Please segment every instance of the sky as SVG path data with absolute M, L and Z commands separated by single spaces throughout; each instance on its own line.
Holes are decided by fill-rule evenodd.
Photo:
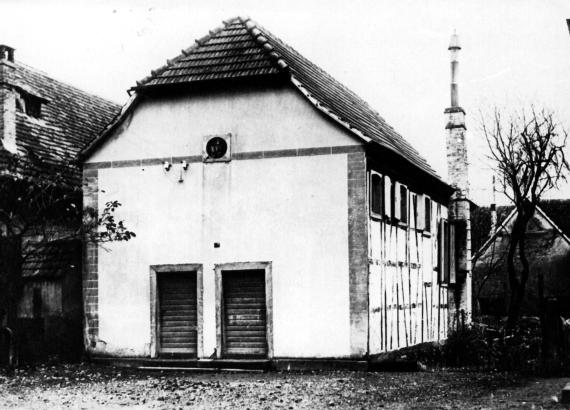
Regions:
M 503 0 L 499 2 L 468 0 L 455 1 L 315 0 L 264 1 L 256 0 L 210 1 L 178 0 L 131 0 L 61 1 L 1 0 L 0 5 L 0 43 L 16 48 L 16 60 L 43 71 L 55 78 L 122 104 L 127 100 L 127 89 L 188 46 L 227 19 L 236 16 L 248 16 L 269 30 L 362 97 L 421 153 L 442 178 L 447 176 L 445 152 L 445 118 L 443 111 L 449 104 L 450 71 L 448 46 L 450 36 L 455 29 L 460 36 L 459 101 L 467 113 L 467 142 L 469 151 L 471 196 L 476 203 L 487 206 L 492 200 L 492 164 L 487 158 L 486 142 L 480 131 L 481 116 L 496 107 L 507 112 L 534 105 L 552 110 L 566 129 L 570 129 L 570 35 L 566 22 L 570 15 L 570 0 Z M 570 182 L 548 196 L 556 198 L 570 198 Z M 501 204 L 505 199 L 498 195 L 496 201 Z

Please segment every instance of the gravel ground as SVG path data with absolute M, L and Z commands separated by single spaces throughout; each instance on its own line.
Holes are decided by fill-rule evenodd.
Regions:
M 0 408 L 118 408 L 122 407 L 175 409 L 179 408 L 264 409 L 301 409 L 344 408 L 357 409 L 380 408 L 395 409 L 458 408 L 465 409 L 508 408 L 536 409 L 545 408 L 565 408 L 558 403 L 561 389 L 568 380 L 561 378 L 540 379 L 520 377 L 510 374 L 445 371 L 406 373 L 319 372 L 307 373 L 194 373 L 141 371 L 84 365 L 40 366 L 34 370 L 18 370 L 13 378 L 0 373 Z

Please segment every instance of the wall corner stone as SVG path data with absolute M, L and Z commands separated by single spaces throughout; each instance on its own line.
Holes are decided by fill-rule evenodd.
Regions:
M 351 152 L 347 154 L 348 209 L 348 243 L 349 265 L 349 300 L 350 322 L 350 353 L 352 357 L 362 357 L 368 354 L 368 229 L 366 193 L 366 158 L 364 150 L 357 152 Z
M 83 250 L 83 278 L 82 282 L 84 315 L 84 344 L 87 352 L 93 352 L 98 348 L 99 334 L 98 299 L 99 294 L 98 283 L 98 244 L 94 242 L 89 238 L 85 236 Z M 98 214 L 98 169 L 83 169 L 83 210 L 91 209 L 94 213 L 96 218 Z

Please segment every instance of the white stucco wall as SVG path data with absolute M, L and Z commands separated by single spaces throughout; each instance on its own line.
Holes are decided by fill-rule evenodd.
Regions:
M 103 148 L 94 153 L 88 162 L 137 159 L 154 157 L 202 155 L 202 139 L 203 135 L 233 133 L 232 150 L 236 152 L 245 152 L 284 149 L 307 148 L 341 145 L 359 145 L 361 141 L 341 130 L 338 125 L 327 119 L 297 91 L 291 88 L 231 91 L 148 101 L 140 104 L 114 136 L 110 138 Z
M 177 163 L 166 173 L 160 165 L 140 167 L 106 168 L 99 170 L 99 207 L 112 198 L 124 204 L 118 214 L 138 236 L 133 241 L 107 245 L 108 251 L 99 251 L 99 336 L 105 353 L 119 355 L 150 355 L 150 297 L 149 266 L 157 264 L 200 263 L 204 265 L 204 357 L 210 357 L 216 345 L 214 263 L 271 261 L 273 275 L 273 344 L 275 357 L 342 357 L 350 355 L 347 180 L 347 154 L 325 155 L 245 160 L 211 164 L 193 163 L 185 173 Z M 201 154 L 203 135 L 233 133 L 232 152 L 350 145 L 359 143 L 356 139 L 326 120 L 295 91 L 286 89 L 239 93 L 229 93 L 142 104 L 116 138 L 111 139 L 90 158 L 90 162 Z M 220 248 L 214 248 L 214 242 L 220 242 Z M 178 182 L 182 171 L 184 182 Z

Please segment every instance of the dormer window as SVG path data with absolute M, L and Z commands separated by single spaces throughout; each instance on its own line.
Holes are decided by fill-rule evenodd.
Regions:
M 24 113 L 30 117 L 37 118 L 41 118 L 41 113 L 42 99 L 25 92 L 18 92 L 16 100 L 16 109 L 19 111 Z

